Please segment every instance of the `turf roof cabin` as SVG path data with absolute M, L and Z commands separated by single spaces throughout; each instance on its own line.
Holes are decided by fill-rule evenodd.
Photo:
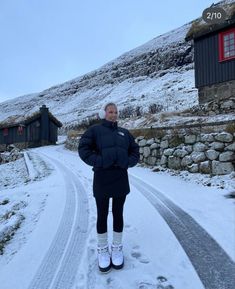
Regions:
M 27 118 L 19 120 L 15 119 L 15 120 L 11 117 L 4 122 L 0 122 L 0 151 L 5 151 L 8 145 L 13 144 L 20 148 L 35 147 L 52 144 L 56 143 L 58 135 L 58 128 L 62 126 L 62 123 L 58 120 L 50 113 L 45 105 L 40 106 L 40 110 Z
M 235 2 L 228 4 L 226 4 L 219 6 L 225 10 L 227 15 L 225 20 L 223 22 L 216 24 L 207 24 L 201 19 L 196 20 L 192 25 L 186 36 L 185 41 L 194 40 L 194 51 L 195 73 L 195 85 L 198 90 L 199 100 L 199 104 L 204 104 L 209 103 L 215 107 L 215 105 L 220 113 L 234 111 L 235 107 Z

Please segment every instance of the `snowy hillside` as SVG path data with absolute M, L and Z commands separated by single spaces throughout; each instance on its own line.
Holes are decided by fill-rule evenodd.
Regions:
M 122 55 L 110 62 L 91 72 L 67 82 L 52 87 L 41 92 L 18 97 L 12 100 L 1 103 L 0 108 L 0 122 L 11 116 L 26 116 L 31 114 L 38 109 L 42 104 L 46 104 L 50 110 L 64 125 L 64 127 L 79 123 L 88 116 L 93 116 L 99 111 L 103 104 L 112 101 L 117 103 L 120 111 L 131 107 L 134 111 L 138 109 L 142 112 L 148 112 L 151 105 L 155 103 L 159 111 L 181 111 L 192 107 L 198 104 L 198 99 L 197 90 L 194 85 L 193 42 L 186 42 L 185 37 L 192 23 L 192 21 L 178 28 L 159 36 L 144 44 Z M 145 124 L 143 120 L 133 122 L 125 125 L 131 127 L 140 123 Z M 228 0 L 220 3 L 229 3 L 234 1 Z
M 152 102 L 163 106 L 163 110 L 172 110 L 186 108 L 196 104 L 197 102 L 197 91 L 194 87 L 193 56 L 191 43 L 185 42 L 184 38 L 190 26 L 190 23 L 170 32 L 157 37 L 143 45 L 124 54 L 94 71 L 60 85 L 55 86 L 41 92 L 19 97 L 1 104 L 0 111 L 0 122 L 12 115 L 26 115 L 30 114 L 39 108 L 42 104 L 46 104 L 54 115 L 65 124 L 71 124 L 83 119 L 87 116 L 95 114 L 99 110 L 102 105 L 108 101 L 115 101 L 121 109 L 130 105 L 134 107 L 140 106 L 143 111 L 147 111 Z

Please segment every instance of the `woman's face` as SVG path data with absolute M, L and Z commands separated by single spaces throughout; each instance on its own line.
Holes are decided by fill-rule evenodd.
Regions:
M 117 108 L 116 106 L 112 105 L 111 105 L 107 107 L 105 113 L 105 119 L 109 121 L 116 122 L 117 120 L 118 115 Z

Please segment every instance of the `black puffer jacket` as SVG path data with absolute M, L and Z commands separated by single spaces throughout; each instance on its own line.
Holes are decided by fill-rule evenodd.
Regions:
M 105 120 L 103 120 L 101 124 L 90 127 L 82 136 L 80 140 L 78 150 L 80 158 L 86 163 L 91 166 L 93 166 L 93 170 L 96 171 L 113 167 L 119 167 L 124 169 L 135 166 L 138 162 L 139 158 L 139 149 L 138 145 L 135 141 L 133 136 L 125 129 L 117 126 L 116 121 L 115 123 Z

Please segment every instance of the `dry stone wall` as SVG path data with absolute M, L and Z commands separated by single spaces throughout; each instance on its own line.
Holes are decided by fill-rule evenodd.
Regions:
M 73 151 L 78 151 L 78 147 L 80 136 L 78 137 L 67 137 L 65 144 L 65 148 L 66 148 Z
M 6 163 L 17 160 L 18 159 L 23 157 L 23 153 L 19 151 L 21 150 L 19 149 L 14 146 L 13 145 L 13 149 L 9 152 L 0 153 L 0 165 Z
M 186 170 L 192 173 L 199 173 L 215 175 L 222 175 L 232 173 L 235 169 L 235 133 L 222 132 L 218 133 L 179 135 L 170 134 L 166 135 L 161 138 L 156 138 L 146 139 L 142 136 L 137 137 L 135 141 L 139 144 L 140 150 L 140 160 L 141 162 L 151 166 L 159 165 L 163 167 L 178 170 Z
M 136 141 L 139 145 L 140 157 L 140 163 L 151 166 L 160 166 L 167 168 L 178 170 L 186 170 L 192 173 L 200 173 L 214 175 L 224 175 L 235 171 L 235 133 L 230 133 L 223 131 L 225 132 L 201 133 L 181 134 L 169 133 L 160 137 L 158 137 L 147 139 L 143 136 L 136 137 Z M 77 150 L 80 137 L 75 137 L 71 138 L 67 138 L 65 146 L 71 150 Z

